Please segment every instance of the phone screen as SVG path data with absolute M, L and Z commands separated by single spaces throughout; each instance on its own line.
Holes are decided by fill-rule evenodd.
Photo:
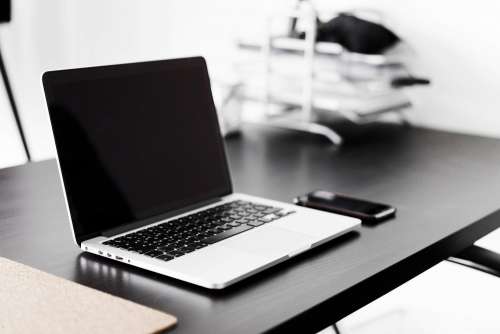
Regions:
M 343 211 L 353 213 L 360 213 L 368 216 L 372 216 L 385 211 L 391 209 L 391 206 L 384 204 L 376 203 L 335 194 L 327 191 L 318 190 L 308 194 L 307 199 L 309 203 L 313 203 L 325 209 L 338 212 Z

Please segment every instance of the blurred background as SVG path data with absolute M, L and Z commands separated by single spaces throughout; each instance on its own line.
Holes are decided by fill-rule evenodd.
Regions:
M 273 33 L 269 27 L 269 16 L 287 21 L 288 10 L 298 8 L 295 0 L 262 1 L 220 0 L 205 1 L 183 0 L 43 0 L 13 0 L 12 23 L 0 25 L 0 45 L 33 161 L 56 157 L 40 77 L 46 70 L 199 55 L 207 58 L 219 109 L 230 99 L 237 97 L 237 113 L 250 106 L 248 113 L 259 113 L 249 89 L 232 96 L 235 88 L 247 87 L 251 74 L 246 65 L 255 66 L 254 72 L 265 78 L 266 63 L 273 52 L 265 48 Z M 426 0 L 407 2 L 392 0 L 311 1 L 308 8 L 327 21 L 335 13 L 344 11 L 369 13 L 400 37 L 404 45 L 394 55 L 403 57 L 405 72 L 430 79 L 431 85 L 405 88 L 403 98 L 405 121 L 415 125 L 500 138 L 500 65 L 500 44 L 498 40 L 500 3 L 492 1 L 437 1 Z M 340 322 L 339 326 L 343 333 L 438 333 L 445 332 L 468 333 L 499 333 L 500 325 L 494 322 L 500 286 L 496 278 L 444 262 Z M 24 163 L 26 158 L 5 91 L 2 86 L 0 93 L 0 168 Z M 386 75 L 374 64 L 376 70 L 365 74 L 376 78 L 344 73 L 335 81 L 362 86 L 356 98 L 363 100 L 363 88 Z M 357 116 L 362 106 L 350 106 L 344 117 Z M 302 59 L 293 59 L 290 55 L 291 69 L 301 69 Z M 291 106 L 304 108 L 304 99 L 294 103 L 285 101 L 285 110 Z M 462 303 L 475 306 L 474 314 L 461 308 Z M 468 294 L 465 287 L 472 281 L 476 282 L 474 291 Z M 345 63 L 336 66 L 332 71 L 342 72 Z M 267 94 L 256 93 L 263 99 L 270 98 Z M 282 48 L 286 51 L 294 48 L 290 45 Z M 346 61 L 338 55 L 337 60 Z M 456 290 L 462 291 L 458 298 Z
M 211 71 L 224 80 L 233 80 L 232 64 L 240 55 L 238 41 L 244 39 L 263 39 L 268 15 L 295 6 L 295 0 L 264 1 L 218 0 L 209 1 L 177 0 L 150 0 L 146 2 L 137 0 L 45 0 L 15 0 L 13 4 L 13 21 L 0 26 L 0 41 L 6 66 L 34 160 L 50 158 L 55 155 L 40 79 L 44 70 L 196 55 L 206 56 Z M 411 48 L 411 56 L 407 60 L 407 65 L 414 73 L 431 78 L 433 84 L 429 87 L 408 90 L 413 106 L 408 116 L 414 124 L 453 131 L 500 137 L 500 95 L 496 92 L 500 82 L 500 68 L 497 64 L 500 54 L 500 46 L 496 33 L 500 27 L 497 17 L 500 7 L 497 2 L 482 2 L 442 0 L 438 2 L 427 0 L 402 4 L 394 0 L 372 0 L 328 1 L 313 1 L 315 10 L 320 14 L 334 11 L 375 10 L 383 16 L 384 24 L 399 35 Z M 0 93 L 0 165 L 5 166 L 23 163 L 25 158 L 3 88 Z

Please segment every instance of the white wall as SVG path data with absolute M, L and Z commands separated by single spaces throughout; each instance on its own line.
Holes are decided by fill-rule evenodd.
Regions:
M 197 1 L 193 0 L 43 0 L 14 0 L 14 23 L 0 27 L 0 40 L 35 160 L 55 156 L 40 81 L 42 72 L 49 69 L 202 54 L 206 56 L 213 70 L 225 69 L 230 62 L 234 53 L 232 42 L 238 35 L 261 29 L 264 16 L 270 9 L 294 1 L 234 0 Z M 500 28 L 500 3 L 482 1 L 478 2 L 442 0 L 438 2 L 429 0 L 403 2 L 394 0 L 322 0 L 315 3 L 321 8 L 344 9 L 355 7 L 376 8 L 384 12 L 387 20 L 416 50 L 416 59 L 411 65 L 414 72 L 432 77 L 432 88 L 415 91 L 413 95 L 416 107 L 412 117 L 417 124 L 456 131 L 500 137 L 500 94 L 496 93 L 500 86 L 500 67 L 496 64 L 500 56 L 500 45 L 496 33 Z M 22 150 L 4 97 L 0 93 L 0 165 L 22 163 Z
M 140 24 L 137 12 L 139 1 L 117 6 L 118 1 L 32 0 L 13 0 L 13 22 L 0 28 L 0 35 L 4 57 L 27 136 L 32 155 L 37 160 L 53 157 L 55 153 L 41 83 L 41 75 L 45 70 L 125 61 L 138 56 L 139 35 L 136 30 Z M 2 139 L 8 128 L 13 139 L 10 144 L 1 146 L 0 162 L 3 166 L 23 162 L 23 151 L 18 142 L 18 136 L 12 136 L 13 130 L 9 108 L 2 108 L 0 112 L 0 132 Z
M 469 133 L 500 137 L 500 67 L 498 63 L 500 56 L 500 42 L 498 34 L 500 30 L 500 3 L 495 1 L 461 1 L 443 0 L 437 1 L 427 0 L 413 1 L 381 0 L 372 1 L 362 0 L 335 0 L 335 7 L 352 8 L 356 4 L 361 7 L 370 8 L 375 7 L 384 13 L 392 27 L 414 47 L 417 56 L 411 67 L 415 73 L 429 75 L 433 81 L 431 90 L 417 90 L 414 95 L 417 107 L 413 117 L 416 123 L 437 128 Z M 321 6 L 330 7 L 330 0 L 316 1 Z

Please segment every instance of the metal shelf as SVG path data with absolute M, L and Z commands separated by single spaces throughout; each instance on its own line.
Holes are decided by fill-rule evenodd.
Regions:
M 340 44 L 327 42 L 316 42 L 316 13 L 311 7 L 300 10 L 285 11 L 277 16 L 288 18 L 299 18 L 305 22 L 306 29 L 304 39 L 276 36 L 271 33 L 271 26 L 275 17 L 269 17 L 266 39 L 260 41 L 240 40 L 237 44 L 240 50 L 253 53 L 256 58 L 237 65 L 244 80 L 238 83 L 238 89 L 233 92 L 232 98 L 261 102 L 264 106 L 281 106 L 283 112 L 277 114 L 268 114 L 259 119 L 252 119 L 250 122 L 307 132 L 324 136 L 335 145 L 341 145 L 342 139 L 331 126 L 325 123 L 322 116 L 332 114 L 343 117 L 357 124 L 361 124 L 378 120 L 382 115 L 395 112 L 404 123 L 410 124 L 402 112 L 413 104 L 401 90 L 394 90 L 389 84 L 390 75 L 382 76 L 380 71 L 398 72 L 405 71 L 401 55 L 397 54 L 385 55 L 365 55 L 348 52 Z M 346 68 L 346 64 L 353 67 Z

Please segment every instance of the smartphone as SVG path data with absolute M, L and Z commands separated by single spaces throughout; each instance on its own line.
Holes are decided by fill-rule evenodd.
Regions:
M 394 216 L 396 212 L 396 208 L 386 204 L 377 203 L 350 197 L 344 195 L 338 194 L 323 190 L 316 190 L 294 199 L 294 203 L 301 206 L 328 211 L 361 219 L 362 220 L 368 222 L 378 222 Z

